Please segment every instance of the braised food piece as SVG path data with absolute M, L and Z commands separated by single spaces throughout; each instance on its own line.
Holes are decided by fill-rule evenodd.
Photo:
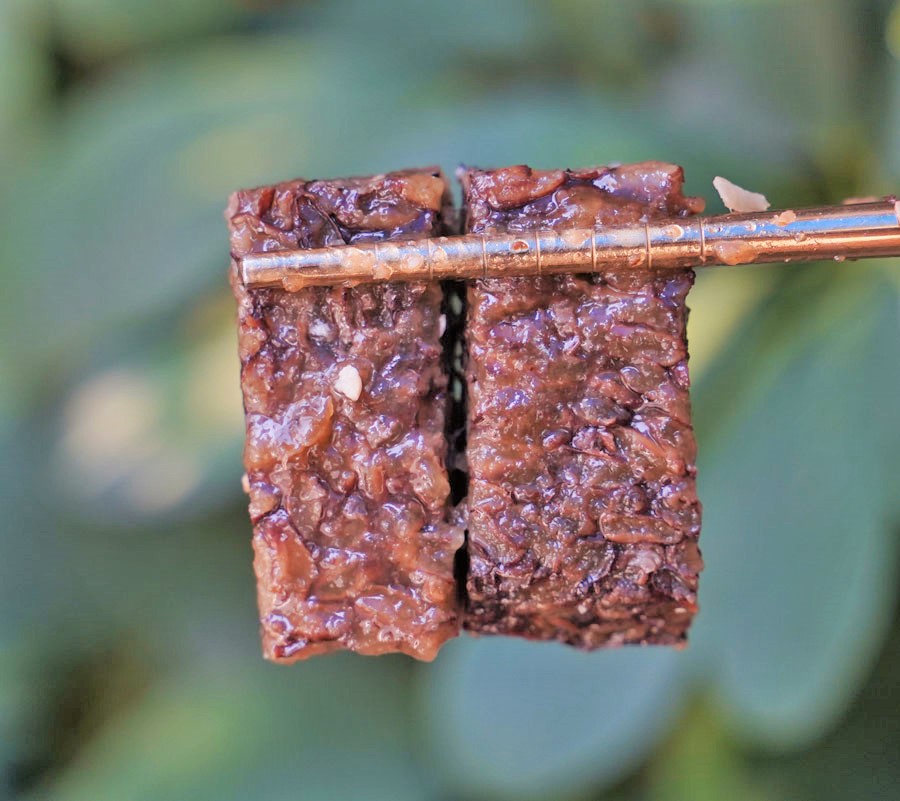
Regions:
M 631 643 L 680 643 L 696 610 L 697 577 L 702 565 L 697 543 L 701 512 L 695 489 L 695 447 L 688 392 L 685 297 L 694 280 L 692 270 L 659 273 L 630 270 L 596 276 L 574 275 L 476 280 L 469 285 L 467 325 L 469 570 L 464 628 L 476 633 L 516 634 L 535 639 L 557 640 L 584 648 Z M 682 196 L 683 172 L 673 164 L 647 163 L 571 171 L 536 171 L 523 166 L 487 171 L 461 168 L 466 232 L 481 233 L 602 226 L 701 212 L 703 200 Z
M 239 282 L 236 259 L 251 253 L 397 239 L 405 240 L 443 235 L 450 203 L 445 177 L 435 168 L 353 179 L 314 181 L 299 180 L 234 193 L 226 212 L 231 234 L 232 284 L 239 308 L 239 343 L 246 424 L 245 466 L 247 475 L 264 654 L 268 659 L 286 662 L 341 648 L 372 654 L 398 651 L 430 661 L 444 641 L 458 633 L 459 613 L 453 572 L 455 552 L 463 545 L 462 528 L 449 522 L 445 436 L 446 377 L 441 350 L 441 290 L 438 284 L 414 283 L 309 288 L 292 294 L 279 289 L 247 289 Z

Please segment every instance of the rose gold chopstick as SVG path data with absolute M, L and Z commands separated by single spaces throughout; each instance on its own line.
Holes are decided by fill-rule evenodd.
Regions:
M 662 269 L 802 261 L 900 256 L 900 203 L 893 196 L 880 201 L 802 209 L 666 219 L 631 225 L 595 229 L 547 230 L 517 234 L 468 235 L 401 242 L 383 242 L 256 254 L 241 259 L 241 278 L 248 287 L 281 287 L 291 292 L 314 285 L 392 281 L 458 279 L 561 273 L 598 272 L 627 268 Z

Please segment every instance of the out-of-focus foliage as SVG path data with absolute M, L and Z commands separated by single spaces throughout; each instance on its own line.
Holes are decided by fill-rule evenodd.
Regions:
M 769 305 L 739 332 L 740 343 L 723 352 L 719 374 L 711 376 L 696 405 L 698 436 L 709 444 L 700 488 L 705 501 L 705 524 L 713 531 L 730 528 L 730 537 L 710 537 L 705 552 L 711 578 L 706 591 L 719 600 L 706 614 L 697 632 L 697 652 L 707 668 L 714 664 L 734 727 L 745 734 L 781 746 L 806 742 L 827 726 L 852 698 L 882 641 L 897 582 L 895 536 L 888 523 L 898 510 L 895 478 L 898 474 L 896 400 L 900 395 L 896 294 L 875 270 L 861 268 L 855 274 L 824 277 L 812 267 L 775 293 Z M 814 319 L 802 307 L 814 293 L 818 300 Z M 726 405 L 732 406 L 728 415 L 712 411 Z M 752 375 L 752 385 L 740 380 Z
M 239 486 L 242 425 L 222 207 L 231 188 L 290 177 L 364 173 L 423 163 L 574 165 L 656 157 L 685 164 L 689 189 L 721 211 L 709 182 L 720 173 L 787 206 L 897 190 L 900 179 L 900 8 L 882 0 L 676 0 L 422 3 L 411 0 L 197 0 L 8 0 L 0 8 L 0 502 L 0 794 L 27 799 L 576 799 L 887 798 L 900 781 L 900 631 L 895 614 L 900 461 L 900 267 L 896 262 L 723 270 L 698 276 L 690 325 L 707 567 L 691 646 L 682 653 L 648 650 L 582 655 L 559 647 L 491 639 L 453 641 L 432 665 L 337 656 L 281 670 L 259 660 L 247 520 Z
M 226 30 L 248 14 L 251 5 L 237 0 L 192 0 L 188 3 L 177 0 L 42 0 L 38 4 L 44 6 L 54 28 L 55 35 L 68 53 L 81 61 L 89 63 L 115 56 L 125 56 L 145 48 L 188 42 L 192 36 L 209 34 Z M 258 5 L 261 9 L 265 4 L 259 1 Z

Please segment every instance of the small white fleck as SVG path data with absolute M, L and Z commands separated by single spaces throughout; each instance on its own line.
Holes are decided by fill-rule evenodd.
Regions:
M 329 339 L 332 334 L 332 327 L 325 321 L 320 319 L 316 319 L 309 325 L 309 334 L 314 337 L 321 339 Z
M 586 242 L 588 241 L 584 231 L 577 229 L 568 229 L 561 232 L 560 237 L 567 246 L 573 248 L 579 248 L 585 246 Z
M 372 272 L 374 268 L 376 260 L 375 253 L 370 249 L 365 249 L 357 247 L 347 247 L 344 252 L 344 259 L 345 263 L 350 270 L 359 273 L 364 274 Z
M 378 262 L 373 271 L 373 277 L 377 280 L 389 280 L 393 272 L 392 266 L 384 262 Z
M 447 322 L 446 315 L 442 314 L 439 317 L 438 325 L 439 333 L 439 337 L 442 337 L 446 331 L 447 326 Z
M 359 399 L 362 391 L 362 381 L 358 371 L 353 365 L 345 365 L 340 371 L 333 387 L 339 392 L 351 400 L 355 401 Z
M 780 212 L 774 219 L 775 224 L 781 227 L 791 224 L 797 220 L 797 214 L 791 209 Z
M 767 210 L 770 204 L 766 197 L 762 194 L 747 190 L 720 176 L 716 176 L 713 181 L 713 185 L 720 196 L 724 205 L 732 212 L 754 212 Z
M 618 187 L 618 182 L 614 175 L 608 172 L 607 172 L 592 181 L 596 187 L 607 192 L 614 192 Z M 607 166 L 613 167 L 618 166 L 611 164 Z
M 420 253 L 410 253 L 404 260 L 404 265 L 407 270 L 411 272 L 416 272 L 424 265 L 424 259 Z

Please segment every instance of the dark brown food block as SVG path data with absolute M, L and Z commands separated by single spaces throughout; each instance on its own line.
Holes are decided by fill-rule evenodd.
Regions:
M 443 642 L 458 633 L 459 615 L 453 571 L 455 554 L 464 541 L 460 527 L 450 523 L 444 430 L 447 378 L 441 363 L 441 290 L 438 284 L 412 283 L 311 288 L 294 293 L 271 289 L 247 290 L 238 280 L 236 259 L 250 253 L 384 240 L 421 238 L 444 234 L 450 205 L 446 181 L 438 169 L 397 172 L 369 178 L 316 181 L 300 180 L 234 193 L 226 213 L 231 233 L 232 284 L 239 306 L 239 341 L 247 435 L 245 453 L 264 653 L 270 660 L 291 661 L 340 648 L 371 654 L 400 651 L 421 659 L 432 659 Z
M 466 334 L 468 353 L 469 578 L 465 627 L 475 633 L 498 633 L 561 641 L 585 648 L 631 643 L 681 643 L 696 608 L 697 577 L 702 564 L 697 544 L 701 510 L 695 491 L 695 442 L 691 426 L 685 328 L 685 298 L 694 278 L 691 270 L 653 274 L 648 271 L 481 280 L 469 284 Z M 702 200 L 682 196 L 683 171 L 672 164 L 648 163 L 572 171 L 534 171 L 522 166 L 490 171 L 462 170 L 467 232 L 479 233 L 596 226 L 691 214 L 702 210 Z

